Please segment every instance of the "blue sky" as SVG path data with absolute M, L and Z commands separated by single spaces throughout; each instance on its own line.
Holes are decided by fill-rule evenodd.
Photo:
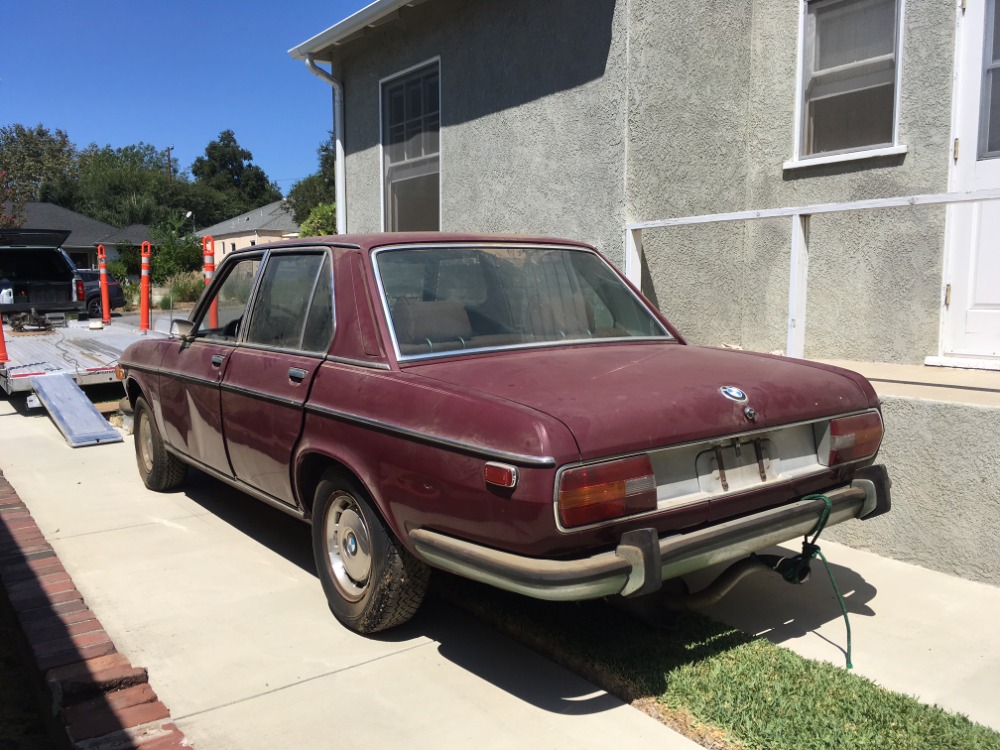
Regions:
M 332 128 L 331 88 L 286 51 L 366 6 L 370 0 L 237 0 L 233 3 L 215 0 L 0 0 L 3 34 L 0 50 L 0 126 L 17 123 L 63 129 L 79 148 L 93 142 L 118 147 L 145 141 L 161 149 L 170 146 L 183 171 L 223 129 L 232 129 L 240 143 L 286 195 L 293 183 L 318 169 L 316 150 Z

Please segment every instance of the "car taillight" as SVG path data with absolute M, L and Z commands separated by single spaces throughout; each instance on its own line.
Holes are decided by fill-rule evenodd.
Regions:
M 823 465 L 832 466 L 846 462 L 870 457 L 878 451 L 884 432 L 882 421 L 878 412 L 872 412 L 831 420 L 820 444 L 819 459 Z
M 82 279 L 77 279 L 75 283 L 76 295 L 76 301 L 83 301 L 85 298 L 85 288 L 84 283 Z
M 562 473 L 558 495 L 559 515 L 565 527 L 576 527 L 621 517 L 631 514 L 655 509 L 657 505 L 655 478 L 649 458 L 645 455 L 605 463 L 569 469 Z

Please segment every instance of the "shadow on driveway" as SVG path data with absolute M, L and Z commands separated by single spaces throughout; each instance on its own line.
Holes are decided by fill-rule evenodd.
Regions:
M 432 577 L 432 587 L 418 615 L 406 625 L 372 637 L 382 642 L 399 643 L 423 637 L 438 642 L 440 655 L 514 696 L 544 710 L 566 714 L 598 713 L 620 705 L 619 700 L 553 666 L 545 675 L 537 673 L 537 658 L 497 633 L 473 626 L 456 607 L 488 622 L 530 648 L 551 652 L 535 638 L 558 640 L 564 629 L 580 621 L 605 623 L 608 639 L 625 629 L 640 628 L 666 666 L 697 661 L 746 643 L 754 635 L 761 635 L 776 643 L 802 635 L 842 616 L 821 562 L 816 560 L 809 583 L 792 587 L 775 574 L 763 570 L 741 581 L 722 601 L 701 613 L 743 630 L 741 634 L 715 623 L 678 628 L 669 616 L 658 623 L 639 623 L 608 601 L 572 602 L 546 602 L 512 594 L 438 572 Z M 314 576 L 315 572 L 309 526 L 199 472 L 191 469 L 184 494 L 221 520 Z M 851 569 L 831 564 L 851 615 L 870 616 L 874 614 L 869 605 L 877 590 Z M 692 590 L 705 586 L 719 570 L 709 570 L 691 578 Z M 662 670 L 656 684 L 649 684 L 650 695 L 663 691 Z M 586 676 L 588 668 L 570 662 L 570 666 Z M 773 548 L 775 554 L 795 554 L 787 549 Z M 521 631 L 518 619 L 533 623 Z M 330 627 L 340 627 L 331 615 Z M 502 622 L 505 613 L 510 612 L 510 621 Z
M 439 644 L 438 651 L 446 659 L 521 700 L 543 710 L 564 715 L 579 715 L 603 712 L 621 706 L 621 701 L 549 662 L 540 670 L 537 655 L 513 642 L 505 636 L 472 622 L 452 605 L 441 589 L 454 579 L 441 573 L 433 584 L 420 610 L 413 620 L 395 629 L 368 637 L 385 643 L 403 643 L 426 637 Z M 183 491 L 189 498 L 232 527 L 314 576 L 310 526 L 191 468 Z M 489 597 L 494 590 L 482 586 L 474 595 Z M 341 628 L 331 613 L 330 628 Z

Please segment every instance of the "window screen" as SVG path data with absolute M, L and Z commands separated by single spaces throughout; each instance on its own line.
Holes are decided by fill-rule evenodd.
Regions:
M 803 63 L 803 121 L 801 152 L 802 156 L 858 150 L 893 144 L 898 60 L 898 0 L 818 0 L 807 5 Z

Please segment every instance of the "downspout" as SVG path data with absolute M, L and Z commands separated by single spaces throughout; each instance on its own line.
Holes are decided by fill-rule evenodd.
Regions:
M 344 100 L 342 83 L 329 72 L 318 66 L 310 52 L 306 57 L 305 61 L 308 68 L 312 73 L 329 83 L 334 88 L 334 128 L 335 150 L 335 195 L 337 234 L 347 234 L 346 189 L 346 169 L 344 151 Z

